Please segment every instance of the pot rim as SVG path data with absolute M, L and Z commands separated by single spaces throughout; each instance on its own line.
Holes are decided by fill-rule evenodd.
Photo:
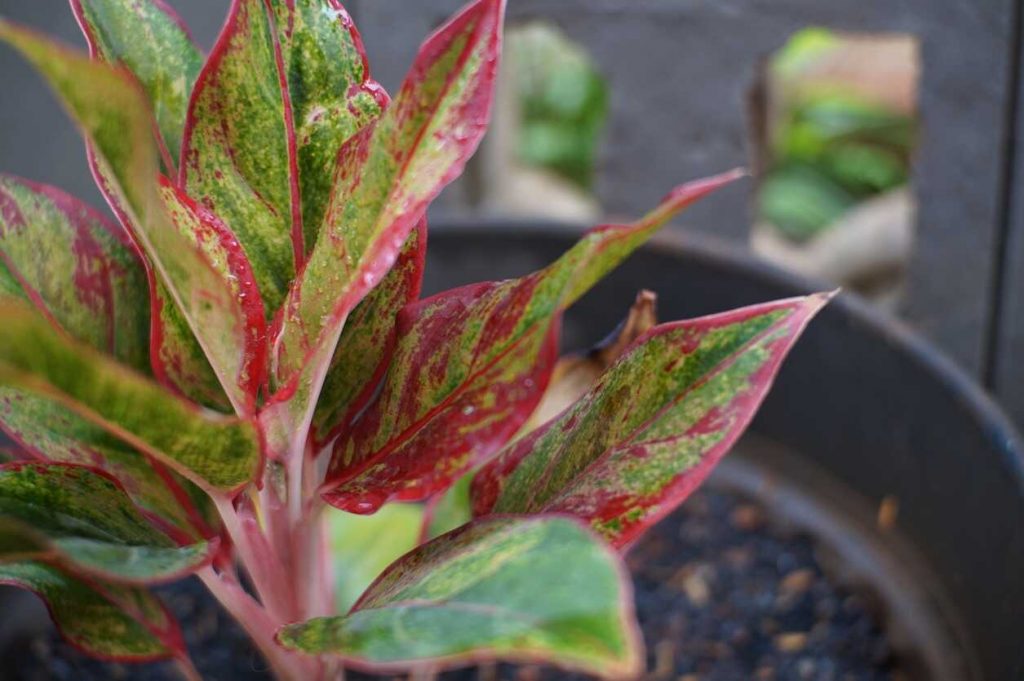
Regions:
M 1019 496 L 1024 500 L 1024 439 L 1002 407 L 970 374 L 943 351 L 904 321 L 865 300 L 855 293 L 843 291 L 829 304 L 838 312 L 872 331 L 879 339 L 896 348 L 907 361 L 914 362 L 936 378 L 942 386 L 958 399 L 977 421 L 1000 454 L 1005 470 L 1012 476 Z M 713 264 L 720 269 L 755 276 L 778 288 L 792 291 L 794 295 L 836 289 L 835 285 L 786 271 L 713 236 L 669 228 L 655 235 L 643 249 L 671 256 L 685 253 L 687 258 Z M 508 238 L 565 242 L 568 247 L 585 231 L 592 226 L 577 222 L 509 217 L 479 218 L 438 218 L 430 224 L 431 235 L 455 239 L 463 236 L 475 239 Z

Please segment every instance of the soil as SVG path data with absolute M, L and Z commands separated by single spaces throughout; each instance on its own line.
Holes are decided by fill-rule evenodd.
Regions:
M 645 537 L 627 557 L 635 580 L 637 607 L 648 648 L 648 681 L 904 681 L 870 597 L 831 582 L 822 567 L 827 561 L 812 540 L 769 521 L 762 508 L 751 502 L 722 492 L 701 491 Z M 190 581 L 159 592 L 181 621 L 196 665 L 206 681 L 268 681 L 265 664 L 232 621 L 211 602 L 198 582 Z M 168 664 L 133 666 L 103 664 L 88 660 L 50 633 L 10 647 L 0 658 L 0 679 L 12 681 L 181 681 Z M 443 681 L 537 681 L 584 678 L 539 668 L 502 665 L 442 674 Z M 374 678 L 350 673 L 348 679 L 364 680 Z

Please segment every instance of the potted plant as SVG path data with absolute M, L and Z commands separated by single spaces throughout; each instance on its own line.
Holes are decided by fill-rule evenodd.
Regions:
M 0 23 L 0 36 L 38 68 L 84 133 L 94 175 L 118 223 L 57 190 L 9 176 L 1 180 L 0 423 L 15 445 L 0 474 L 0 581 L 34 591 L 46 601 L 57 626 L 74 645 L 99 657 L 133 661 L 173 658 L 185 678 L 197 678 L 177 624 L 148 587 L 196 575 L 248 633 L 279 679 L 336 678 L 347 666 L 375 671 L 461 664 L 485 658 L 545 661 L 607 677 L 636 676 L 642 657 L 620 553 L 703 481 L 748 425 L 789 349 L 830 296 L 811 295 L 650 328 L 619 350 L 607 370 L 556 418 L 522 432 L 552 379 L 563 312 L 678 212 L 741 173 L 681 185 L 643 220 L 593 229 L 548 268 L 517 279 L 471 285 L 419 300 L 429 203 L 460 171 L 486 129 L 500 48 L 504 0 L 475 0 L 427 40 L 394 100 L 371 80 L 355 27 L 336 0 L 236 0 L 210 57 L 202 58 L 179 19 L 159 0 L 71 0 L 92 52 L 86 56 L 8 22 Z M 467 474 L 474 518 L 392 562 L 347 612 L 335 612 L 324 512 L 328 503 L 351 514 L 372 514 L 389 502 L 431 502 Z

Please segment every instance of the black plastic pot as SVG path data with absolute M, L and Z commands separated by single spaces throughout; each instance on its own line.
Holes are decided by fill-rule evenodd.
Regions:
M 1024 460 L 1021 440 L 1003 414 L 970 379 L 935 350 L 899 324 L 850 296 L 840 296 L 813 324 L 790 358 L 750 434 L 718 471 L 716 483 L 758 496 L 779 516 L 811 532 L 841 557 L 846 578 L 875 590 L 885 606 L 889 636 L 919 667 L 913 676 L 934 681 L 1016 681 L 1024 678 Z M 585 348 L 616 325 L 640 288 L 658 292 L 661 319 L 683 319 L 823 288 L 701 239 L 667 233 L 623 265 L 569 313 L 566 325 L 566 347 Z M 515 276 L 543 267 L 571 246 L 580 230 L 565 225 L 505 223 L 435 225 L 432 233 L 426 285 L 428 293 L 464 283 Z M 898 507 L 894 524 L 878 522 L 882 506 L 889 521 Z
M 933 681 L 1017 681 L 1024 678 L 1024 468 L 1020 439 L 1000 411 L 969 379 L 934 350 L 900 326 L 850 297 L 841 296 L 817 319 L 794 352 L 750 434 L 720 468 L 712 483 L 758 497 L 776 516 L 809 532 L 841 559 L 842 578 L 873 590 L 882 601 L 889 638 L 909 662 L 911 678 Z M 615 326 L 641 287 L 658 291 L 661 317 L 666 320 L 686 318 L 821 289 L 705 241 L 668 234 L 637 254 L 571 311 L 566 321 L 566 348 L 586 347 Z M 580 229 L 553 224 L 488 223 L 433 226 L 426 287 L 428 293 L 470 282 L 517 276 L 547 265 L 574 243 Z M 16 602 L 0 603 L 0 651 L 27 628 L 41 625 L 38 607 L 19 615 Z M 885 506 L 888 523 L 878 524 L 879 508 Z

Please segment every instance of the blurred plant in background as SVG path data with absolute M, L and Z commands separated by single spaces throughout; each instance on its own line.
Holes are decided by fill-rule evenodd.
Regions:
M 827 65 L 849 59 L 849 41 L 827 30 L 812 27 L 796 35 L 770 62 L 772 86 L 781 89 L 771 135 L 770 166 L 762 183 L 759 200 L 759 215 L 791 240 L 802 242 L 826 230 L 855 206 L 871 198 L 908 184 L 917 129 L 912 103 L 871 91 L 885 86 L 884 77 L 867 90 Z
M 521 162 L 529 166 L 544 168 L 572 182 L 583 189 L 590 189 L 593 183 L 597 156 L 608 113 L 608 92 L 605 82 L 586 53 L 566 38 L 557 27 L 543 23 L 531 23 L 509 31 L 506 48 L 520 111 L 520 127 L 517 153 Z

